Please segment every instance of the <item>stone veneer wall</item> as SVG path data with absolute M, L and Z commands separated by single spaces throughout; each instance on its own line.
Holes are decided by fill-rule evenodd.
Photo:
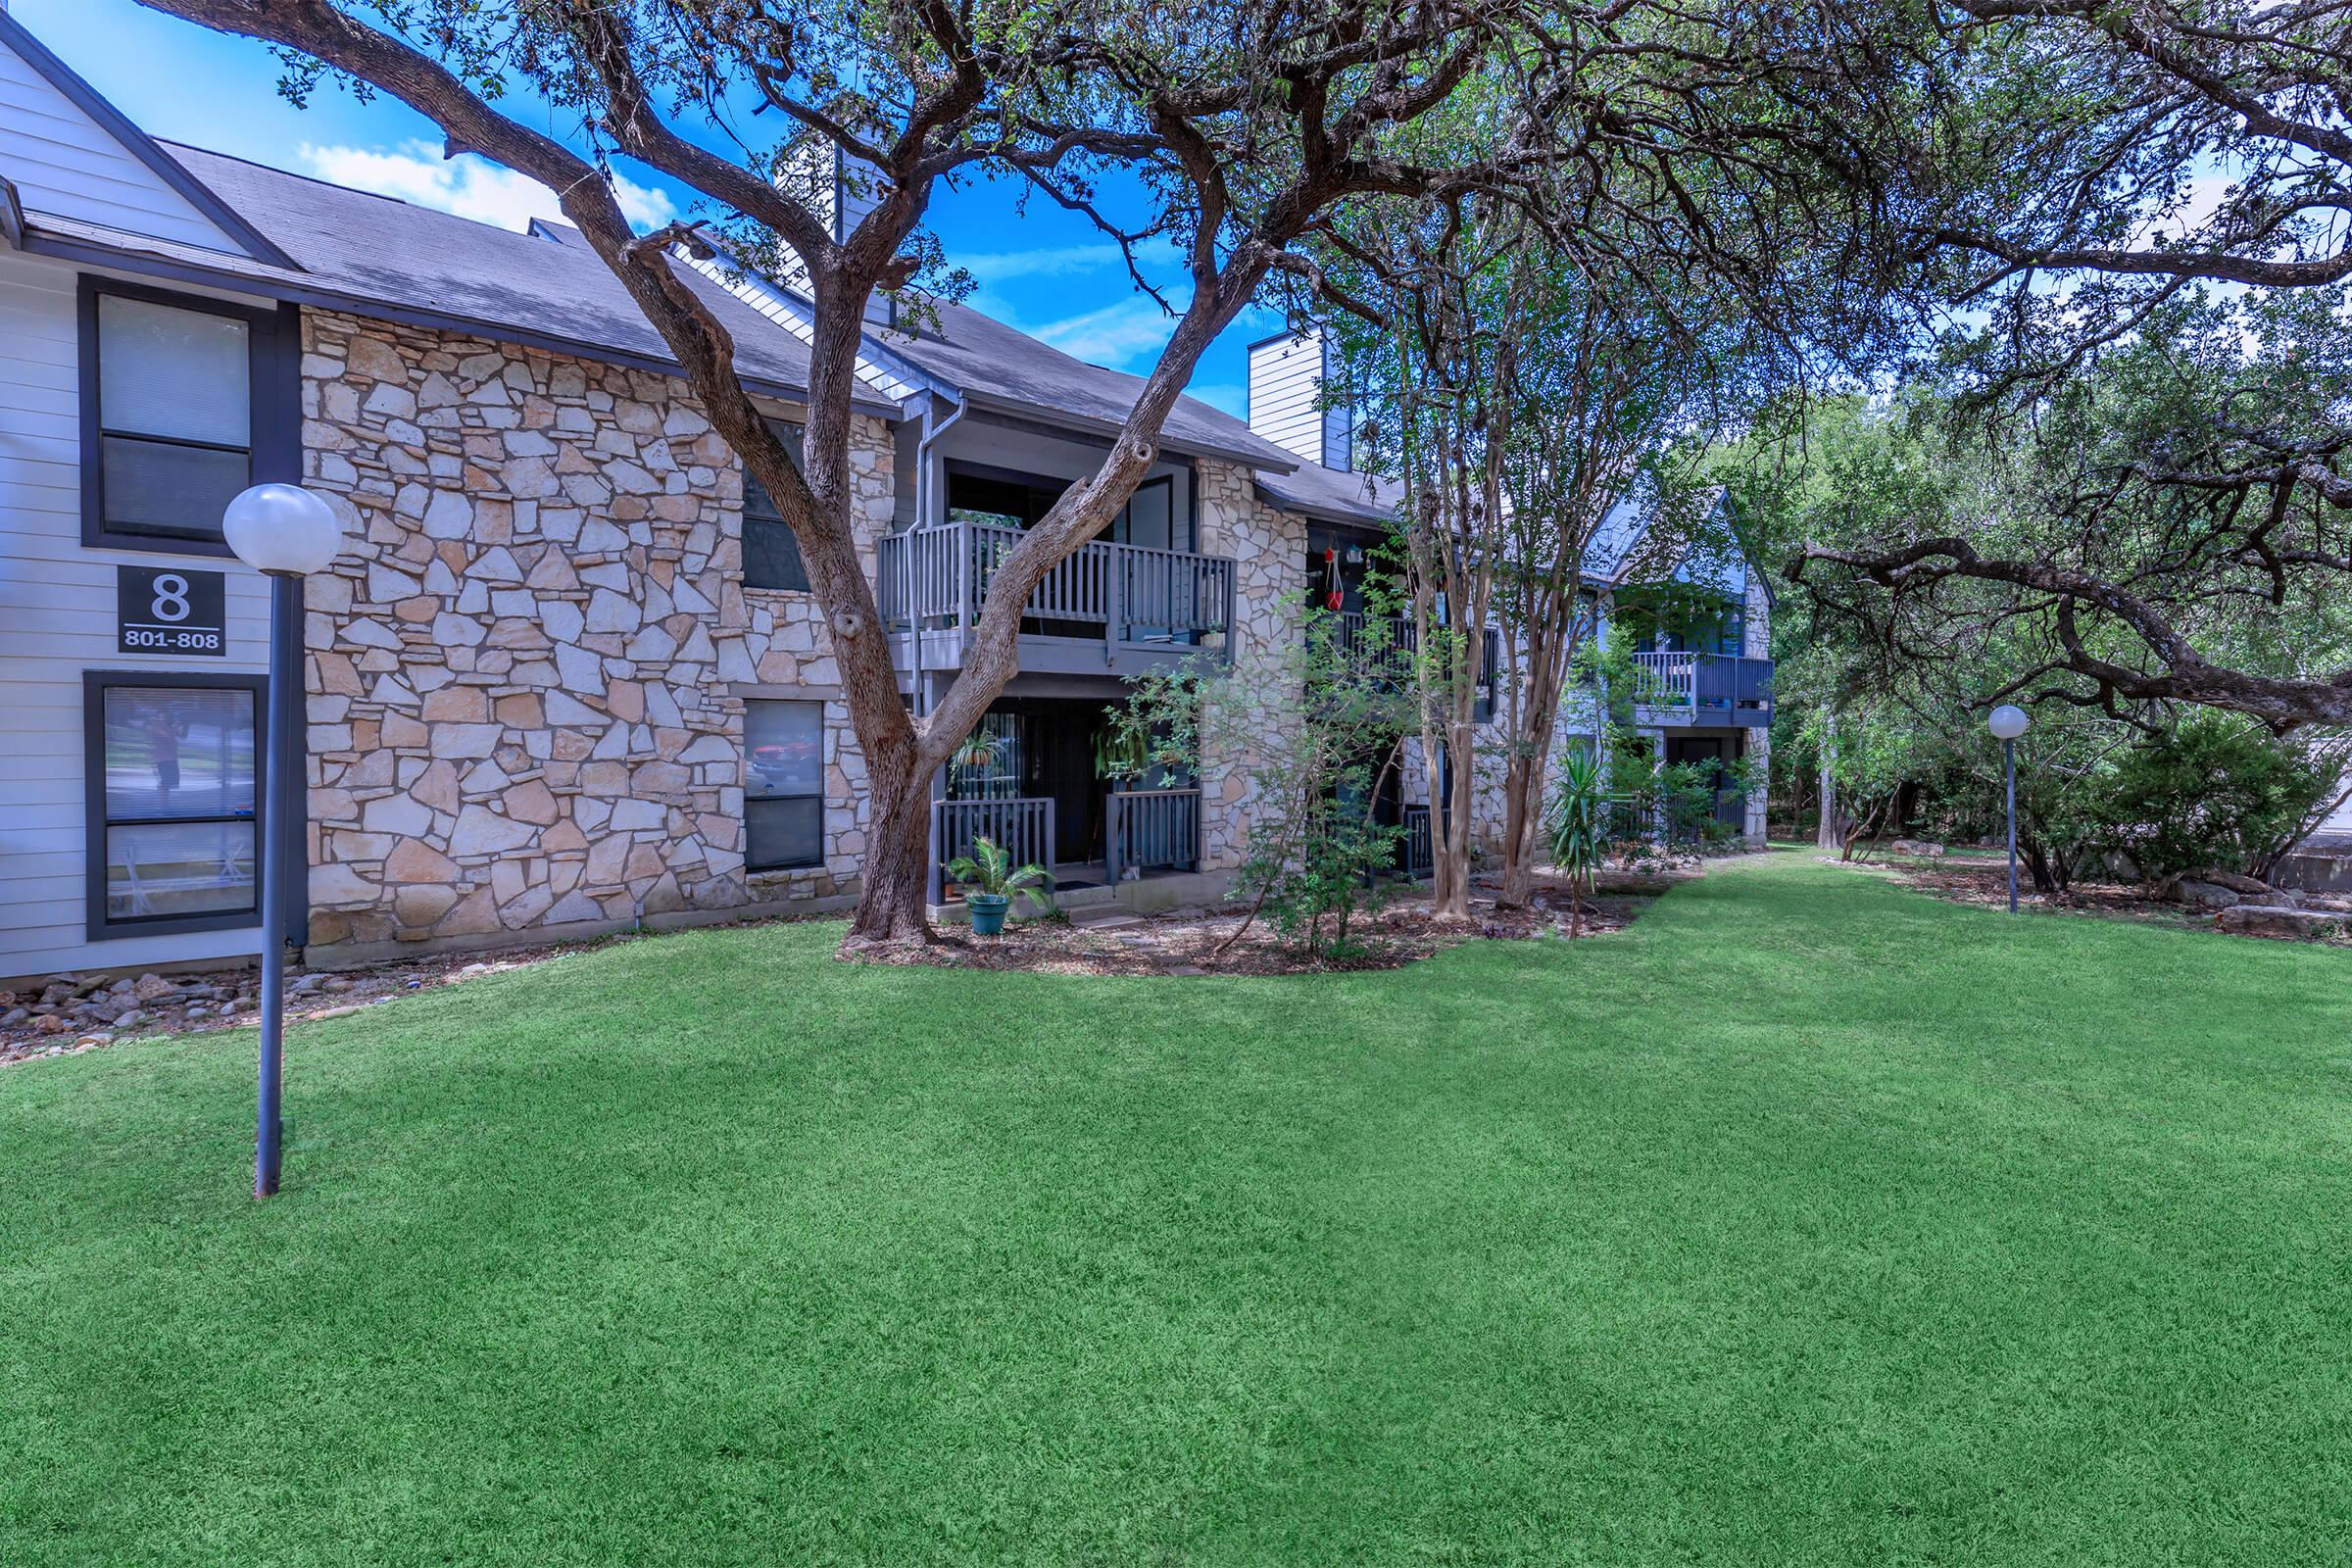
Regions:
M 837 896 L 854 888 L 866 818 L 862 772 L 839 701 L 826 703 L 827 863 L 811 870 L 746 876 L 743 834 L 743 706 L 746 696 L 824 698 L 838 677 L 809 597 L 741 589 L 740 469 L 680 383 L 661 375 L 329 312 L 305 311 L 302 372 L 307 480 L 350 506 L 356 535 L 336 568 L 307 581 L 312 943 L 330 950 L 398 941 L 483 941 L 556 928 Z M 854 437 L 865 545 L 889 527 L 892 482 L 888 426 L 861 416 Z
M 1201 458 L 1197 467 L 1200 502 L 1199 550 L 1205 555 L 1230 555 L 1237 560 L 1235 671 L 1244 676 L 1283 659 L 1283 651 L 1304 636 L 1302 607 L 1306 529 L 1305 519 L 1271 508 L 1257 495 L 1253 471 L 1237 465 Z M 1207 760 L 1201 771 L 1203 871 L 1233 870 L 1240 865 L 1252 809 L 1251 756 Z M 1263 715 L 1267 728 L 1297 721 L 1296 702 Z

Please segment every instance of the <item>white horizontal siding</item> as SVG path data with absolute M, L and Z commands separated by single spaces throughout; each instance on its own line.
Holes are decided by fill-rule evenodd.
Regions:
M 0 170 L 16 183 L 24 209 L 97 222 L 130 232 L 234 253 L 240 248 L 227 234 L 12 49 L 0 43 Z
M 86 817 L 83 783 L 83 672 L 89 669 L 252 673 L 266 669 L 268 597 L 260 576 L 224 559 L 85 549 L 80 542 L 78 386 L 75 275 L 70 266 L 0 252 L 0 979 L 64 969 L 126 966 L 240 956 L 256 950 L 255 932 L 248 930 L 87 941 L 84 936 Z M 122 563 L 225 571 L 229 652 L 223 659 L 172 658 L 116 652 L 116 565 Z
M 1319 338 L 1302 336 L 1256 346 L 1250 350 L 1248 404 L 1249 424 L 1253 433 L 1312 463 L 1325 461 L 1325 419 L 1317 405 L 1322 380 L 1323 355 Z

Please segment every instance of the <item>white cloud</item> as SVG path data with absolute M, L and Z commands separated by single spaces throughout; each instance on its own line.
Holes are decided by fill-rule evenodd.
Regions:
M 297 151 L 306 170 L 321 178 L 514 230 L 524 229 L 532 217 L 563 220 L 562 210 L 553 191 L 529 177 L 470 153 L 446 162 L 431 143 L 415 139 L 390 150 L 350 146 L 302 144 Z M 626 218 L 641 230 L 654 227 L 677 216 L 667 194 L 615 175 L 612 190 Z
M 1126 277 L 1126 261 L 1118 244 L 1105 240 L 1022 251 L 949 255 L 950 266 L 965 268 L 983 287 L 1013 280 L 1061 276 L 1105 271 Z M 1173 245 L 1163 240 L 1152 240 L 1139 247 L 1138 259 L 1149 276 L 1182 262 Z
M 1121 369 L 1147 368 L 1173 333 L 1178 320 L 1148 296 L 1135 294 L 1100 308 L 1032 328 L 1032 334 L 1077 359 Z M 1170 303 L 1182 310 L 1185 301 L 1175 297 Z
M 1121 266 L 1119 249 L 1106 241 L 1018 252 L 950 255 L 950 266 L 964 268 L 981 285 L 992 285 L 1014 279 L 1069 275 Z

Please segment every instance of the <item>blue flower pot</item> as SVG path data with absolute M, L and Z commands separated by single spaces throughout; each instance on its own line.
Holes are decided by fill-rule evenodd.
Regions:
M 1003 933 L 1010 901 L 1009 896 L 973 893 L 965 898 L 974 935 L 994 937 Z

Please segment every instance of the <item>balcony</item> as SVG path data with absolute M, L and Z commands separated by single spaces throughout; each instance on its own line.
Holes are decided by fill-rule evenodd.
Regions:
M 1018 662 L 1023 672 L 1132 675 L 1199 652 L 1230 660 L 1235 603 L 1235 564 L 1226 558 L 1097 540 L 1050 569 L 1024 606 Z M 878 598 L 883 617 L 904 650 L 902 666 L 912 671 L 961 668 L 967 640 L 987 600 L 992 576 L 1023 536 L 1017 527 L 951 520 L 884 537 L 878 552 Z
M 1417 646 L 1417 629 L 1414 621 L 1399 617 L 1373 617 L 1356 612 L 1332 614 L 1335 641 L 1343 654 L 1352 658 L 1376 643 L 1378 649 L 1369 656 L 1375 667 L 1400 682 L 1411 679 L 1413 654 Z M 1479 722 L 1491 722 L 1494 710 L 1500 660 L 1498 627 L 1485 628 L 1482 670 L 1473 717 Z
M 1646 652 L 1634 654 L 1636 717 L 1641 723 L 1678 725 L 1716 724 L 1748 727 L 1767 727 L 1773 718 L 1772 688 L 1774 662 L 1771 659 L 1683 652 Z

